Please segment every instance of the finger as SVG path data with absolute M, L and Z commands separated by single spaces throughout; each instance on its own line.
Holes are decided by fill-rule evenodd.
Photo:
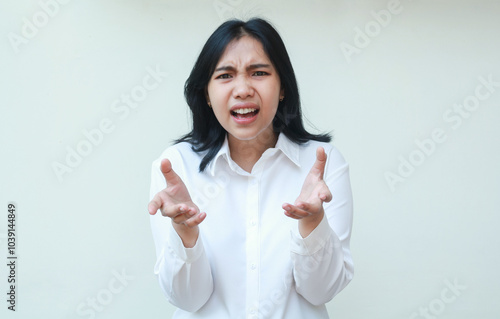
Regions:
M 318 147 L 316 151 L 316 160 L 311 169 L 311 172 L 316 174 L 319 175 L 320 179 L 323 179 L 324 171 L 326 164 L 327 157 L 325 151 L 323 147 Z
M 293 214 L 287 211 L 285 211 L 284 214 L 288 217 L 292 218 L 293 219 L 299 220 L 303 218 L 304 217 L 300 217 L 296 216 Z
M 285 215 L 297 219 L 299 219 L 310 216 L 312 214 L 307 211 L 294 205 L 286 204 L 285 204 L 282 206 L 285 211 Z
M 197 210 L 195 208 L 191 208 L 184 204 L 180 204 L 180 205 L 177 211 L 171 217 L 174 223 L 181 224 L 193 216 L 197 214 Z
M 188 227 L 193 227 L 199 225 L 206 217 L 206 213 L 204 212 L 202 212 L 186 220 L 185 223 Z
M 185 223 L 185 221 L 189 219 L 192 216 L 189 216 L 185 213 L 181 213 L 183 214 L 177 214 L 176 216 L 172 217 L 172 221 L 177 224 L 181 224 Z
M 300 201 L 296 201 L 294 205 L 296 207 L 305 211 L 310 212 L 312 208 L 312 205 L 306 202 Z
M 284 212 L 286 216 L 291 218 L 299 220 L 305 218 L 309 216 L 310 215 L 305 215 L 305 216 L 302 214 L 295 213 L 294 211 L 286 211 Z
M 174 185 L 182 182 L 181 178 L 176 174 L 172 167 L 171 161 L 167 159 L 163 159 L 161 162 L 161 169 L 162 173 L 164 176 L 168 186 Z
M 150 215 L 154 215 L 157 213 L 158 209 L 160 209 L 163 204 L 163 203 L 159 195 L 157 193 L 149 203 L 148 206 L 148 211 Z
M 310 202 L 298 201 L 297 201 L 294 206 L 291 207 L 295 208 L 299 213 L 305 212 L 309 215 L 317 214 L 321 209 L 322 205 L 322 201 L 320 200 L 314 200 Z
M 172 204 L 166 205 L 165 203 L 161 209 L 163 217 L 164 216 L 172 218 L 172 219 L 178 216 L 178 215 L 182 215 L 187 213 L 193 208 L 191 208 L 187 205 L 183 203 L 179 203 L 181 204 Z M 195 209 L 192 210 L 196 211 Z

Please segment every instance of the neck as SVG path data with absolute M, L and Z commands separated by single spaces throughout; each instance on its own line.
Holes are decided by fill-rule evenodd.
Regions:
M 239 140 L 228 133 L 228 142 L 232 160 L 236 163 L 243 169 L 248 172 L 250 172 L 255 164 L 266 150 L 275 146 L 278 138 L 276 133 L 272 132 L 264 132 L 254 139 L 250 140 Z

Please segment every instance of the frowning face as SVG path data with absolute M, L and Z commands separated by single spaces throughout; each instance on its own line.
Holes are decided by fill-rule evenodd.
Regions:
M 248 141 L 258 138 L 261 134 L 273 131 L 272 122 L 275 116 L 280 98 L 284 95 L 278 74 L 265 52 L 261 43 L 257 40 L 247 35 L 231 42 L 218 62 L 207 88 L 207 99 L 210 103 L 218 121 L 229 134 L 228 138 L 244 141 Z

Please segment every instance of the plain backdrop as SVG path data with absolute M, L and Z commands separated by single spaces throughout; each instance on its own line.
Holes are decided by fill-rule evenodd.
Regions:
M 338 0 L 329 1 L 155 0 L 96 0 L 34 1 L 2 0 L 0 7 L 0 150 L 0 235 L 2 300 L 7 300 L 7 204 L 14 201 L 17 206 L 17 312 L 7 311 L 8 302 L 2 302 L 1 318 L 170 318 L 175 308 L 166 301 L 153 274 L 155 258 L 147 211 L 151 163 L 173 140 L 189 130 L 190 116 L 183 95 L 183 85 L 207 37 L 226 19 L 259 16 L 269 19 L 282 35 L 296 71 L 307 125 L 313 131 L 332 131 L 334 142 L 350 164 L 355 206 L 351 248 L 356 270 L 351 284 L 327 305 L 332 319 L 473 318 L 492 319 L 499 318 L 500 270 L 500 210 L 500 82 L 500 1 L 472 0 L 425 1 L 421 0 L 382 1 Z M 143 84 L 145 76 L 156 73 L 157 79 Z

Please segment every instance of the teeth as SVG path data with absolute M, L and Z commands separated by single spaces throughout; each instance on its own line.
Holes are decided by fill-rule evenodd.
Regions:
M 242 109 L 237 109 L 232 112 L 240 114 L 245 114 L 249 113 L 254 112 L 257 110 L 253 108 L 240 108 Z

